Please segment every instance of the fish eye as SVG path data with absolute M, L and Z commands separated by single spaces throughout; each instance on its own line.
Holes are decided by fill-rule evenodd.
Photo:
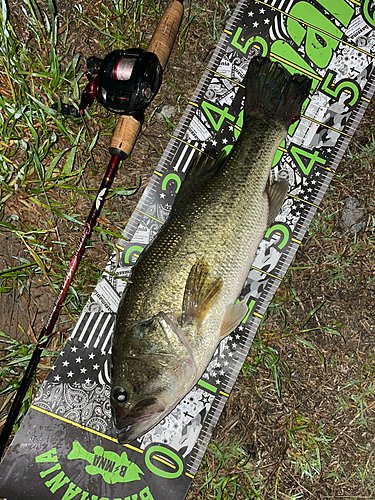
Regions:
M 119 403 L 124 403 L 127 401 L 128 397 L 127 391 L 122 387 L 120 386 L 115 386 L 112 391 L 112 396 L 115 401 Z

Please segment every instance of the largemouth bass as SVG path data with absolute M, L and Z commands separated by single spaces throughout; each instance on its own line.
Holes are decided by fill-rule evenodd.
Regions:
M 133 269 L 132 276 L 119 305 L 112 347 L 112 375 L 111 404 L 114 423 L 119 443 L 127 443 L 141 436 L 167 415 L 198 381 L 208 364 L 219 342 L 237 327 L 248 311 L 244 301 L 236 303 L 255 256 L 257 248 L 267 228 L 278 213 L 287 193 L 288 183 L 282 179 L 274 179 L 270 183 L 270 170 L 276 150 L 284 138 L 291 123 L 299 118 L 301 107 L 310 90 L 311 80 L 301 75 L 290 76 L 278 65 L 265 58 L 257 57 L 251 60 L 245 80 L 246 91 L 243 128 L 239 138 L 228 157 L 213 161 L 209 155 L 201 155 L 191 166 L 166 223 L 161 229 L 153 243 L 144 250 Z

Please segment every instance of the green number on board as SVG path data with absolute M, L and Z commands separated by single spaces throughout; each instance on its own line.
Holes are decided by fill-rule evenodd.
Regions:
M 227 119 L 231 121 L 235 121 L 235 116 L 228 113 L 229 108 L 227 106 L 223 109 L 219 108 L 216 106 L 205 101 L 203 101 L 201 106 L 210 122 L 216 131 L 220 131 L 219 130 L 224 120 Z M 216 121 L 215 118 L 212 114 L 212 112 L 220 116 Z
M 349 93 L 347 98 L 351 97 L 350 101 L 345 104 L 351 106 L 355 105 L 359 98 L 360 94 L 360 88 L 358 84 L 354 82 L 350 81 L 342 81 L 336 85 L 331 83 L 332 79 L 336 76 L 336 73 L 328 69 L 321 86 L 320 90 L 325 93 L 338 99 L 339 94 L 344 91 Z
M 316 162 L 317 162 L 323 165 L 326 163 L 326 160 L 320 157 L 318 152 L 316 151 L 313 153 L 310 152 L 295 146 L 290 147 L 290 153 L 297 164 L 305 175 L 309 175 L 310 172 Z
M 268 46 L 266 40 L 258 35 L 252 36 L 246 41 L 242 38 L 243 28 L 239 27 L 233 37 L 231 44 L 242 52 L 246 54 L 251 46 L 253 46 L 261 50 L 261 55 L 266 56 L 268 52 Z
M 361 8 L 363 15 L 363 16 L 368 25 L 375 27 L 375 18 L 374 14 L 375 14 L 374 10 L 374 6 L 372 0 L 364 0 L 363 5 L 362 3 Z
M 179 456 L 171 450 L 159 445 L 154 445 L 148 449 L 145 455 L 145 463 L 149 470 L 153 473 L 161 477 L 168 479 L 174 479 L 179 477 L 183 472 L 183 462 Z M 173 468 L 173 472 L 167 471 L 157 466 L 159 462 L 151 463 L 151 457 L 162 462 L 164 461 L 157 455 L 152 456 L 153 453 L 157 454 L 161 454 L 167 457 L 170 461 L 174 462 Z M 169 464 L 165 460 L 164 463 Z
M 306 56 L 320 68 L 325 68 L 329 63 L 332 57 L 333 53 L 336 49 L 344 33 L 322 13 L 309 3 L 302 1 L 295 4 L 290 11 L 290 16 L 287 20 L 287 30 L 293 40 L 299 48 L 304 43 Z M 313 26 L 319 27 L 319 30 L 314 28 Z

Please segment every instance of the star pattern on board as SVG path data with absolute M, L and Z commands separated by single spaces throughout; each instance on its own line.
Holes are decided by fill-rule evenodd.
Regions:
M 63 384 L 69 382 L 87 383 L 98 380 L 99 371 L 103 368 L 104 360 L 109 359 L 108 355 L 101 353 L 103 352 L 87 349 L 84 346 L 80 347 L 74 343 L 68 341 L 64 349 L 60 354 L 53 368 L 53 371 L 49 374 L 48 379 L 50 382 Z M 100 365 L 98 361 L 94 359 L 100 359 Z
M 222 340 L 214 354 L 214 355 L 208 366 L 202 376 L 202 380 L 206 381 L 218 388 L 223 387 L 224 389 L 228 380 L 227 377 L 230 373 L 232 368 L 238 362 L 246 337 L 247 333 L 243 325 L 239 325 L 232 333 Z
M 268 30 L 268 26 L 273 22 L 273 20 L 277 14 L 274 8 L 271 7 L 271 6 L 264 8 L 264 6 L 259 6 L 259 8 L 250 10 L 247 14 L 247 17 L 250 18 L 250 25 L 261 34 L 264 28 Z M 255 4 L 258 5 L 260 4 Z
M 292 189 L 295 197 L 290 213 L 291 217 L 301 217 L 316 202 L 316 198 L 321 189 L 321 185 L 325 179 L 328 172 L 318 167 L 311 171 L 308 177 L 303 177 L 301 183 L 298 188 L 298 194 L 296 189 Z

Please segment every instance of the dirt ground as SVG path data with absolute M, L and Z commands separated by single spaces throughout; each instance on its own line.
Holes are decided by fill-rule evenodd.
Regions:
M 375 101 L 372 100 L 285 278 L 259 330 L 245 365 L 213 434 L 213 439 L 188 496 L 189 500 L 212 498 L 346 499 L 375 498 L 374 450 L 375 384 L 375 217 L 374 159 Z M 194 19 L 182 50 L 180 38 L 166 69 L 162 88 L 149 110 L 137 146 L 118 174 L 114 187 L 135 186 L 140 175 L 143 185 L 133 197 L 115 196 L 108 201 L 99 221 L 102 227 L 120 232 L 134 209 L 168 141 L 168 126 L 158 121 L 153 111 L 163 104 L 172 104 L 176 112 L 171 121 L 177 124 L 216 45 L 211 22 L 214 15 L 220 32 L 235 3 L 204 1 L 202 19 Z M 28 342 L 38 333 L 52 303 L 53 293 L 44 275 L 29 271 L 17 286 L 4 283 L 12 289 L 0 293 L 0 330 L 21 342 Z M 91 55 L 105 55 L 106 51 L 96 42 L 100 34 L 93 24 L 75 23 L 72 3 L 62 0 L 57 2 L 57 10 L 69 23 L 66 62 L 77 52 L 84 59 Z M 114 122 L 106 121 L 106 113 L 97 108 L 95 116 L 88 124 L 91 132 L 100 131 L 98 142 L 93 150 L 94 163 L 83 172 L 80 182 L 86 189 L 99 186 L 108 157 L 107 151 L 109 135 Z M 95 233 L 75 282 L 78 289 L 85 281 L 87 298 L 98 277 L 91 266 L 104 267 L 113 248 Z M 28 202 L 28 193 L 19 190 L 2 208 L 2 221 L 9 221 L 15 215 L 28 226 L 42 229 L 41 220 L 48 215 Z M 30 258 L 29 251 L 16 234 L 2 229 L 0 233 L 0 269 L 6 269 L 19 264 L 14 258 Z M 56 218 L 59 240 L 66 243 L 56 251 L 51 267 L 69 258 L 79 237 L 80 227 L 68 221 Z M 366 211 L 366 228 L 354 234 L 340 222 L 344 200 L 354 196 Z M 90 209 L 90 199 L 56 188 L 50 194 L 59 202 L 72 204 L 73 213 L 83 222 Z M 60 334 L 55 347 L 67 336 L 84 301 L 83 297 L 63 312 L 57 327 Z M 9 6 L 21 40 L 32 39 L 19 3 L 9 0 Z M 148 16 L 139 19 L 138 32 L 143 31 L 143 43 L 148 43 L 155 25 Z M 94 16 L 99 6 L 93 2 L 82 2 L 87 16 Z M 42 381 L 51 362 L 47 359 L 39 371 L 36 382 Z M 6 399 L 6 394 L 0 398 L 0 409 Z M 48 3 L 38 2 L 42 10 Z M 17 367 L 15 377 L 22 371 Z M 8 382 L 4 378 L 1 388 Z

